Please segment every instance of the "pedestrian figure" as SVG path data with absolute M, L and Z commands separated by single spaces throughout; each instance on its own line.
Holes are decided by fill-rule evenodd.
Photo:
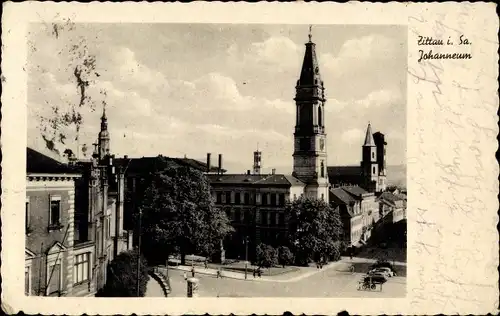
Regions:
M 255 279 L 256 275 L 256 271 L 257 270 L 253 269 L 253 276 Z
M 208 267 L 207 259 L 205 259 L 204 264 L 205 269 L 209 268 Z
M 185 280 L 187 280 L 187 275 L 185 271 L 183 274 Z
M 192 267 L 191 272 L 193 279 L 195 276 L 195 271 L 194 267 Z
M 260 279 L 261 275 L 261 271 L 259 268 L 258 272 L 258 276 Z

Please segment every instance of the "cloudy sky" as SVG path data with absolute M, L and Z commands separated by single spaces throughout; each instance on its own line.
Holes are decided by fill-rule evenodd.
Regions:
M 46 146 L 42 139 L 44 119 L 51 116 L 56 107 L 60 113 L 80 101 L 73 68 L 79 61 L 70 48 L 77 44 L 77 53 L 96 56 L 96 70 L 99 75 L 92 77 L 86 92 L 94 102 L 94 112 L 87 106 L 82 107 L 83 125 L 79 135 L 79 145 L 87 144 L 91 148 L 99 130 L 102 100 L 106 100 L 112 153 L 134 157 L 158 155 L 204 159 L 207 152 L 224 154 L 225 167 L 232 172 L 242 172 L 251 168 L 254 150 L 258 147 L 262 152 L 264 172 L 276 167 L 278 172 L 291 172 L 295 107 L 293 99 L 307 39 L 308 25 L 152 24 L 76 24 L 55 31 L 51 25 L 32 24 L 29 37 L 28 126 L 28 144 L 41 150 Z M 327 95 L 325 123 L 328 135 L 328 165 L 359 165 L 363 137 L 369 120 L 374 128 L 386 134 L 388 144 L 387 157 L 389 165 L 405 164 L 406 158 L 406 29 L 400 26 L 313 26 L 313 36 Z M 76 153 L 76 143 L 69 136 L 66 145 L 59 144 L 59 148 L 71 147 Z M 67 135 L 74 135 L 74 127 L 64 130 Z

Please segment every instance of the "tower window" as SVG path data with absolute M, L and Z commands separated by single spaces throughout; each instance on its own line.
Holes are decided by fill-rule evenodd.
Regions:
M 372 168 L 372 173 L 375 174 L 376 170 L 375 172 L 375 167 Z
M 318 108 L 318 124 L 319 126 L 323 126 L 322 114 L 322 110 L 320 105 Z
M 324 169 L 324 161 L 321 161 L 320 172 L 322 178 L 326 177 L 325 176 Z
M 375 153 L 373 151 L 372 153 L 372 157 L 374 160 L 375 156 Z

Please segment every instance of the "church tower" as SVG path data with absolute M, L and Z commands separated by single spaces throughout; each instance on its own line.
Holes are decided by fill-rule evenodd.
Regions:
M 107 119 L 106 115 L 105 106 L 103 109 L 103 113 L 101 119 L 101 128 L 98 137 L 99 156 L 99 160 L 102 161 L 110 151 L 110 135 L 109 135 Z
M 364 143 L 362 147 L 362 161 L 361 163 L 363 179 L 363 185 L 368 192 L 374 192 L 378 191 L 378 184 L 379 166 L 377 162 L 377 147 L 372 134 L 371 124 L 369 122 L 367 129 Z
M 311 29 L 310 27 L 309 41 L 305 44 L 306 48 L 299 80 L 297 80 L 295 101 L 296 105 L 296 121 L 294 137 L 293 170 L 293 175 L 306 184 L 305 195 L 308 197 L 323 199 L 328 202 L 329 192 L 329 185 L 327 171 L 327 164 L 326 137 L 324 121 L 324 117 L 325 91 L 323 82 L 320 75 L 320 71 L 315 49 L 315 45 L 312 41 Z

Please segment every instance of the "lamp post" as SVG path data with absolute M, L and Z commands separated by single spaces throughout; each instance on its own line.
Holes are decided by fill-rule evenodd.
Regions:
M 140 295 L 140 269 L 141 249 L 141 226 L 142 214 L 142 210 L 143 209 L 139 208 L 139 221 L 138 240 L 138 248 L 137 267 L 137 297 L 141 296 Z
M 247 279 L 247 275 L 248 261 L 248 236 L 246 236 L 245 239 L 245 269 L 245 280 Z

